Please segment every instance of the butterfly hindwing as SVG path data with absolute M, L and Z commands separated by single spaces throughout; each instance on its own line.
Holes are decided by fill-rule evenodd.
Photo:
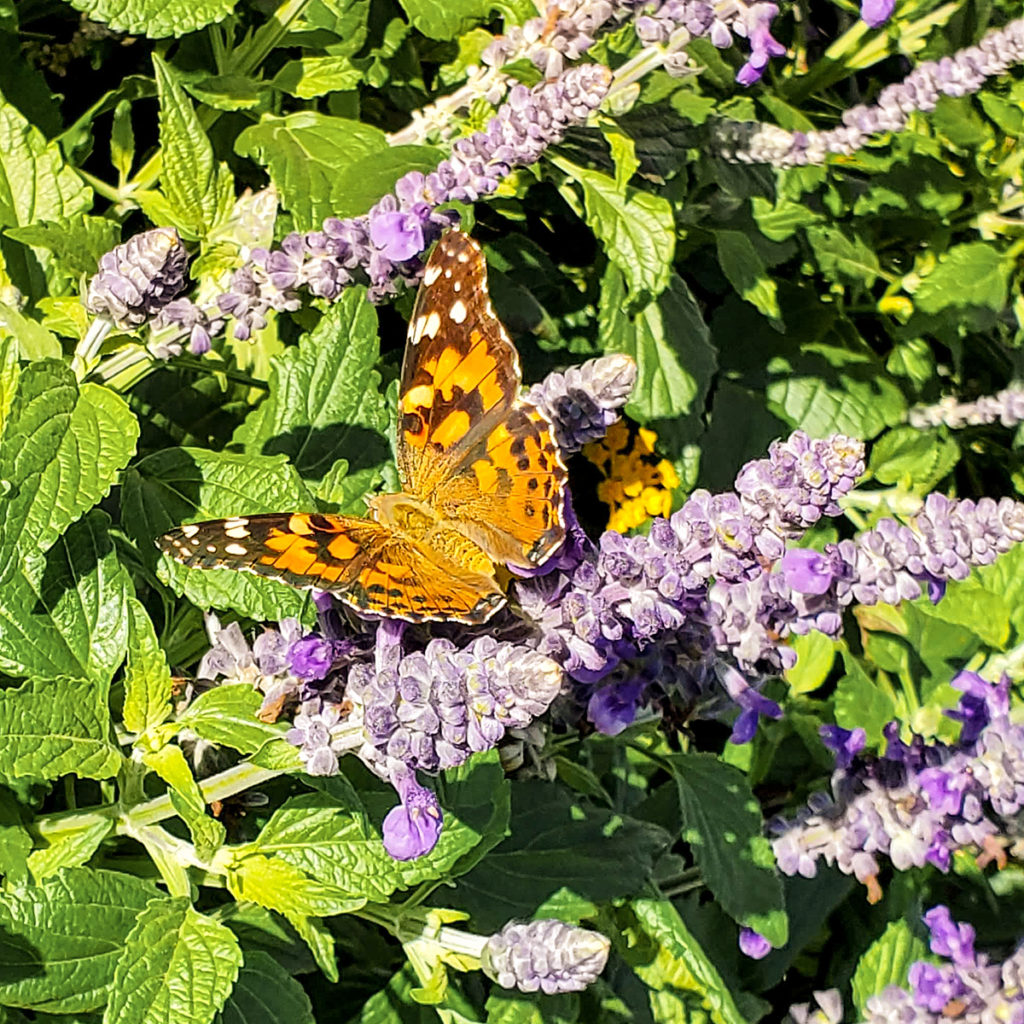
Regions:
M 422 545 L 370 519 L 323 514 L 275 513 L 187 524 L 164 535 L 159 542 L 161 549 L 188 567 L 235 569 L 279 579 L 298 587 L 328 591 L 359 610 L 408 620 L 447 619 L 474 624 L 486 621 L 505 601 L 493 578 L 477 572 L 467 572 Z

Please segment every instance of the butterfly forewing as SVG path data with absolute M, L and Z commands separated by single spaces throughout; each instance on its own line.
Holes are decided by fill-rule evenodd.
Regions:
M 474 624 L 485 622 L 505 601 L 493 579 L 477 572 L 468 572 L 420 544 L 372 520 L 324 514 L 291 513 L 258 515 L 184 525 L 164 535 L 158 543 L 163 551 L 190 567 L 235 569 L 278 579 L 294 586 L 330 592 L 358 610 L 409 620 L 448 619 Z

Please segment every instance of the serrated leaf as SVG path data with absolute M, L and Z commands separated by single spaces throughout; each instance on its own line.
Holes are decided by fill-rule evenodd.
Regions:
M 475 926 L 482 930 L 496 929 L 513 917 L 528 917 L 557 890 L 567 888 L 582 897 L 602 902 L 634 893 L 646 883 L 655 853 L 665 846 L 669 836 L 657 826 L 588 806 L 554 785 L 533 781 L 513 785 L 511 834 L 488 854 L 474 869 L 460 879 L 447 900 L 450 906 L 471 912 Z
M 0 1004 L 56 1013 L 72 1013 L 101 1008 L 105 1004 L 124 942 L 140 911 L 160 893 L 154 885 L 126 873 L 79 868 L 65 870 L 35 886 L 7 885 L 0 909 Z
M 56 679 L 46 682 L 31 680 L 20 687 L 0 691 L 0 774 L 9 779 L 24 777 L 42 780 L 55 779 L 71 773 L 83 778 L 109 778 L 116 774 L 121 764 L 119 751 L 110 740 L 109 718 L 106 703 L 106 687 L 81 680 Z
M 180 747 L 169 744 L 160 749 L 143 753 L 142 760 L 150 768 L 171 788 L 169 793 L 172 805 L 189 829 L 199 858 L 207 861 L 224 841 L 226 834 L 222 824 L 206 814 L 206 802 Z
M 804 204 L 780 197 L 773 206 L 768 200 L 760 196 L 753 196 L 751 200 L 751 208 L 754 219 L 763 235 L 773 242 L 781 242 L 791 237 L 798 230 L 819 222 L 824 219 L 821 214 L 811 210 Z
M 257 718 L 257 713 L 262 703 L 262 694 L 247 683 L 226 683 L 201 693 L 178 719 L 179 724 L 190 729 L 202 738 L 217 744 L 229 746 L 243 754 L 253 753 L 272 740 L 280 738 L 285 730 L 284 725 L 267 723 Z
M 164 652 L 160 648 L 153 625 L 143 605 L 133 595 L 128 598 L 128 640 L 124 684 L 125 693 L 123 717 L 125 728 L 134 733 L 142 733 L 149 728 L 160 724 L 170 716 L 172 709 L 170 704 L 172 685 L 170 672 Z
M 629 414 L 641 422 L 684 415 L 701 408 L 717 363 L 717 353 L 710 341 L 710 333 L 692 294 L 681 278 L 673 274 L 667 287 L 657 299 L 630 316 L 622 275 L 611 266 L 603 279 L 599 312 L 600 341 L 605 351 L 627 353 L 637 362 L 638 378 L 627 407 Z
M 233 869 L 228 877 L 228 886 L 237 899 L 251 901 L 282 914 L 296 927 L 300 918 L 330 916 L 347 913 L 365 905 L 367 898 L 355 896 L 318 878 L 313 878 L 284 859 L 255 854 L 236 857 Z
M 692 991 L 698 998 L 698 1007 L 707 1007 L 715 1024 L 742 1024 L 746 1019 L 737 1006 L 728 986 L 670 902 L 639 899 L 629 904 L 645 937 L 656 946 L 653 960 L 647 943 L 634 943 L 623 954 L 643 980 L 656 991 L 662 989 L 684 993 Z
M 19 543 L 24 554 L 28 554 L 30 544 L 43 551 L 47 550 L 67 527 L 108 494 L 134 452 L 139 433 L 139 424 L 124 399 L 108 388 L 86 382 L 82 385 L 64 435 L 53 459 L 41 474 L 33 501 L 26 513 L 26 523 Z
M 235 143 L 235 151 L 241 156 L 251 158 L 264 166 L 281 197 L 282 206 L 291 212 L 298 230 L 318 230 L 325 218 L 334 215 L 346 197 L 335 183 L 347 166 L 367 156 L 387 151 L 386 137 L 380 129 L 354 121 L 328 116 L 312 111 L 302 111 L 283 117 L 264 115 L 260 122 L 242 131 Z
M 355 89 L 362 81 L 362 73 L 347 57 L 328 56 L 308 57 L 287 62 L 270 82 L 275 88 L 301 99 L 310 99 L 333 92 Z
M 168 449 L 143 458 L 126 472 L 122 493 L 122 519 L 135 540 L 145 563 L 155 569 L 160 558 L 154 540 L 172 527 L 188 521 L 282 511 L 316 511 L 313 499 L 283 455 L 270 457 L 207 451 L 203 448 Z M 305 595 L 280 583 L 229 570 L 188 569 L 165 558 L 160 572 L 166 572 L 171 587 L 200 607 L 229 609 L 262 621 L 302 616 L 308 603 Z
M 75 828 L 65 827 L 51 837 L 45 846 L 35 849 L 28 858 L 27 864 L 37 884 L 62 869 L 80 867 L 90 859 L 104 839 L 114 830 L 115 822 L 110 818 L 95 820 L 87 820 Z
M 908 970 L 912 963 L 927 957 L 928 950 L 923 940 L 915 934 L 906 922 L 901 919 L 889 923 L 885 931 L 867 950 L 859 960 L 851 982 L 853 999 L 861 1017 L 867 1016 L 865 1007 L 867 1000 L 890 984 L 906 987 Z
M 234 202 L 234 187 L 232 177 L 226 166 L 216 163 L 211 145 L 184 90 L 174 78 L 168 65 L 155 54 L 153 58 L 160 109 L 161 179 L 164 195 L 175 211 L 176 216 L 173 225 L 190 238 L 204 238 L 211 228 L 229 213 Z
M 572 174 L 583 185 L 587 224 L 605 247 L 609 257 L 621 270 L 632 294 L 647 292 L 652 298 L 660 294 L 669 284 L 675 247 L 675 224 L 671 205 L 667 199 L 650 193 L 627 188 L 624 196 L 620 193 L 613 179 L 596 171 L 573 167 Z
M 227 1001 L 215 1020 L 216 1024 L 315 1024 L 311 1002 L 304 989 L 272 956 L 261 950 L 246 949 L 242 966 Z
M 486 18 L 491 8 L 491 0 L 399 0 L 415 28 L 430 38 L 442 40 L 454 39 L 470 28 L 473 22 Z
M 115 970 L 112 992 L 104 1014 L 104 1024 L 157 1024 L 173 1020 L 178 1024 L 207 1024 L 225 1003 L 242 963 L 242 954 L 234 934 L 225 926 L 194 910 L 186 898 L 153 900 L 139 916 L 136 924 L 126 939 L 124 950 Z
M 258 105 L 266 90 L 266 85 L 252 78 L 238 74 L 213 75 L 203 74 L 189 75 L 181 75 L 183 87 L 195 98 L 201 102 L 220 110 L 232 111 L 252 108 Z
M 10 227 L 60 219 L 88 209 L 92 201 L 92 193 L 72 167 L 66 165 L 59 145 L 53 141 L 47 141 L 39 130 L 31 125 L 12 104 L 0 97 L 0 227 Z
M 937 266 L 920 284 L 913 296 L 915 306 L 924 313 L 937 313 L 946 308 L 985 307 L 998 311 L 1006 306 L 1011 265 L 1002 254 L 989 243 L 974 242 L 955 246 L 942 256 Z
M 718 259 L 724 274 L 738 294 L 771 320 L 780 320 L 781 316 L 775 281 L 769 276 L 767 268 L 748 237 L 738 230 L 719 230 L 714 232 L 717 247 Z
M 6 877 L 8 883 L 25 883 L 28 879 L 27 858 L 33 846 L 33 840 L 26 827 L 29 816 L 28 812 L 13 796 L 8 790 L 0 787 L 0 874 Z M 3 977 L 0 971 L 0 984 Z
M 9 230 L 8 235 L 25 244 L 50 250 L 67 273 L 75 277 L 84 274 L 92 275 L 96 273 L 100 257 L 120 242 L 121 230 L 116 222 L 105 218 L 79 214 L 75 216 L 53 221 L 45 220 Z
M 314 480 L 322 478 L 337 459 L 346 458 L 350 472 L 379 469 L 391 456 L 385 433 L 388 425 L 388 405 L 379 390 L 380 376 L 373 368 L 379 356 L 376 315 L 362 289 L 350 288 L 297 347 L 291 347 L 271 360 L 270 391 L 266 400 L 246 418 L 232 439 L 250 453 L 266 455 L 286 454 L 301 476 Z
M 872 474 L 880 483 L 891 485 L 901 481 L 910 488 L 921 494 L 927 493 L 955 467 L 959 457 L 959 447 L 954 439 L 908 427 L 897 427 L 879 438 L 871 448 L 869 467 Z
M 126 571 L 120 566 L 108 534 L 109 518 L 97 509 L 69 529 L 44 556 L 37 556 L 29 568 L 13 570 L 0 588 L 0 669 L 12 676 L 36 677 L 41 680 L 62 678 L 83 679 L 106 685 L 123 659 L 127 642 L 127 596 L 131 586 Z
M 114 30 L 157 39 L 172 36 L 176 38 L 220 21 L 235 8 L 235 0 L 72 0 L 72 5 L 87 15 L 90 20 L 105 24 Z
M 20 377 L 19 355 L 17 341 L 11 335 L 0 335 L 0 446 L 6 429 L 9 414 L 17 390 Z
M 874 251 L 856 235 L 847 236 L 840 228 L 828 226 L 812 226 L 807 229 L 806 234 L 822 273 L 834 279 L 850 281 L 870 287 L 882 272 Z
M 640 166 L 640 161 L 636 154 L 636 144 L 634 139 L 630 136 L 617 129 L 605 127 L 603 133 L 609 145 L 615 172 L 614 183 L 619 192 L 624 194 L 629 182 Z
M 705 882 L 719 904 L 733 919 L 765 936 L 777 948 L 786 943 L 788 927 L 783 906 L 782 884 L 776 872 L 770 844 L 764 836 L 764 825 L 758 804 L 743 773 L 708 754 L 678 754 L 670 758 L 677 788 L 683 825 L 682 838 L 689 844 Z

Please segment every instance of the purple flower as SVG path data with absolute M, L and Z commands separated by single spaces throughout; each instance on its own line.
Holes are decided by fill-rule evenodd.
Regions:
M 412 213 L 398 210 L 391 212 L 384 212 L 371 217 L 369 230 L 370 238 L 374 245 L 381 249 L 387 258 L 396 262 L 405 262 L 425 249 L 425 243 L 422 219 Z
M 642 699 L 643 687 L 636 683 L 618 683 L 602 687 L 593 693 L 587 705 L 587 717 L 599 731 L 608 736 L 618 735 L 632 723 Z
M 760 715 L 774 719 L 782 718 L 782 711 L 777 703 L 765 697 L 752 687 L 736 669 L 724 663 L 720 663 L 715 667 L 720 680 L 731 698 L 743 709 L 734 724 L 730 740 L 734 744 L 741 745 L 751 741 L 755 735 Z
M 419 785 L 412 771 L 398 771 L 393 774 L 392 780 L 398 792 L 401 802 L 386 815 L 382 828 L 384 846 L 393 859 L 401 861 L 416 859 L 430 852 L 436 845 L 440 835 L 443 819 L 437 798 L 431 791 Z
M 821 725 L 819 729 L 819 733 L 826 747 L 835 753 L 837 766 L 842 769 L 849 768 L 855 756 L 863 750 L 866 744 L 866 733 L 864 729 L 859 727 L 852 730 L 847 730 L 837 725 Z
M 948 1003 L 964 994 L 968 991 L 954 969 L 949 965 L 938 966 L 918 960 L 909 968 L 908 979 L 916 1003 L 935 1014 L 940 1014 Z
M 333 645 L 328 640 L 311 633 L 292 644 L 288 652 L 288 663 L 292 673 L 303 681 L 323 680 L 331 670 L 334 659 Z
M 764 936 L 747 927 L 743 927 L 740 932 L 738 942 L 740 950 L 748 957 L 757 960 L 762 959 L 772 951 L 772 946 Z
M 977 959 L 974 949 L 975 929 L 968 924 L 958 924 L 953 921 L 949 909 L 943 905 L 938 905 L 924 914 L 922 919 L 930 931 L 930 948 L 936 955 L 950 958 L 957 965 L 973 965 Z
M 823 554 L 812 549 L 790 548 L 780 561 L 780 568 L 788 586 L 804 594 L 819 595 L 826 593 L 832 584 L 834 577 L 834 567 L 832 561 Z
M 877 28 L 886 23 L 892 15 L 895 5 L 895 0 L 862 0 L 860 14 L 861 19 L 872 28 Z

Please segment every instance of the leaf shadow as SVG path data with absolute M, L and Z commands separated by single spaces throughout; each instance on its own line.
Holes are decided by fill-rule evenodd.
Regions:
M 387 439 L 381 432 L 356 424 L 339 423 L 323 427 L 296 427 L 267 439 L 262 445 L 261 454 L 269 455 L 285 454 L 304 479 L 321 479 L 334 463 L 343 458 L 348 460 L 350 472 L 379 467 L 391 458 L 391 447 Z
M 44 953 L 24 936 L 12 932 L 0 922 L 0 986 L 8 987 L 30 978 L 46 974 Z

